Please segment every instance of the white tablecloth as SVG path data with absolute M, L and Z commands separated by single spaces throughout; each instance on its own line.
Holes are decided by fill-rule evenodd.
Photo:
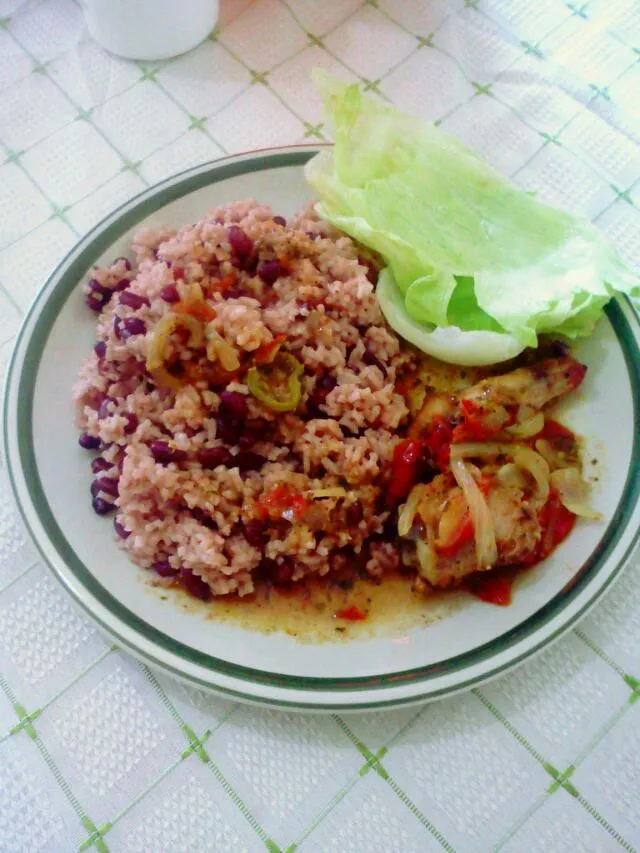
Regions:
M 503 680 L 449 701 L 377 715 L 302 716 L 237 706 L 178 686 L 114 649 L 72 606 L 27 542 L 17 520 L 5 477 L 0 470 L 0 852 L 81 850 L 154 852 L 211 851 L 438 851 L 632 851 L 640 842 L 640 565 L 631 566 L 612 592 L 579 627 L 551 649 Z M 232 151 L 325 138 L 326 130 L 307 72 L 318 64 L 405 108 L 440 122 L 526 188 L 594 219 L 633 267 L 640 268 L 640 8 L 636 0 L 592 0 L 583 4 L 533 0 L 222 0 L 220 26 L 208 41 L 186 55 L 165 63 L 132 63 L 106 55 L 86 34 L 80 5 L 72 0 L 0 0 L 0 373 L 25 310 L 51 268 L 74 242 L 117 204 L 170 173 Z

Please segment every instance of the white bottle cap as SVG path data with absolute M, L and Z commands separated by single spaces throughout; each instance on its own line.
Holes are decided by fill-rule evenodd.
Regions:
M 219 4 L 218 0 L 82 0 L 89 32 L 96 41 L 109 51 L 124 58 L 140 60 L 155 60 L 164 59 L 186 52 L 204 40 L 212 31 L 217 21 Z

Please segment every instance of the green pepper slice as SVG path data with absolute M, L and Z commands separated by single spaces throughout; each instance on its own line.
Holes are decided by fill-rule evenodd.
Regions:
M 246 384 L 255 398 L 273 411 L 279 412 L 294 411 L 300 402 L 302 394 L 302 389 L 300 378 L 303 372 L 303 366 L 292 354 L 284 352 L 279 352 L 271 363 L 250 368 L 246 376 Z

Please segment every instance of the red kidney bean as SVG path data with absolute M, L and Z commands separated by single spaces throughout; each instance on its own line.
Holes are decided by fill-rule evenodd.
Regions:
M 90 279 L 89 286 L 90 289 L 85 298 L 86 303 L 90 309 L 99 314 L 105 306 L 110 300 L 112 295 L 112 291 L 104 287 L 95 279 Z
M 324 373 L 319 377 L 311 394 L 308 403 L 309 414 L 316 417 L 326 417 L 326 414 L 320 410 L 320 406 L 324 404 L 328 395 L 337 385 L 337 381 L 334 376 L 328 373 Z
M 266 458 L 252 451 L 242 451 L 234 457 L 230 467 L 238 467 L 240 471 L 244 471 L 259 470 L 267 460 Z
M 337 379 L 332 375 L 328 373 L 324 373 L 317 381 L 313 392 L 320 392 L 326 397 L 330 391 L 336 387 L 337 383 Z
M 131 531 L 127 530 L 117 519 L 114 519 L 114 528 L 116 533 L 121 539 L 125 540 L 131 535 Z
M 114 320 L 114 332 L 116 337 L 121 340 L 127 340 L 128 338 L 146 333 L 146 324 L 140 318 L 134 317 L 123 318 L 117 317 Z
M 234 299 L 250 295 L 248 290 L 240 286 L 236 286 L 225 291 L 222 295 L 225 300 Z
M 106 500 L 101 497 L 95 496 L 92 501 L 92 506 L 97 515 L 105 515 L 114 510 L 115 508 L 114 504 Z
M 352 588 L 356 579 L 358 574 L 358 570 L 354 564 L 354 561 L 341 554 L 337 554 L 330 557 L 330 583 L 346 591 Z
M 115 286 L 114 291 L 119 292 L 125 291 L 130 286 L 131 282 L 128 278 L 121 278 Z
M 266 458 L 258 453 L 254 453 L 253 450 L 243 450 L 234 457 L 229 467 L 239 468 L 242 471 L 256 471 L 260 470 L 266 461 Z
M 119 300 L 120 304 L 122 304 L 136 310 L 144 306 L 149 306 L 149 300 L 145 297 L 128 290 L 120 293 Z
M 363 510 L 361 502 L 358 500 L 348 506 L 345 512 L 345 518 L 347 525 L 354 527 L 363 519 Z
M 106 494 L 116 498 L 119 495 L 118 480 L 113 477 L 100 477 L 93 482 L 92 489 L 95 485 L 98 493 Z
M 100 448 L 101 440 L 97 436 L 93 436 L 87 433 L 80 434 L 78 441 L 79 445 L 84 449 L 89 450 L 94 450 Z
M 124 433 L 127 435 L 134 433 L 138 426 L 139 422 L 137 416 L 134 414 L 129 412 L 125 412 L 121 415 L 126 421 L 124 428 Z
M 103 420 L 112 416 L 113 412 L 112 404 L 117 405 L 116 400 L 108 396 L 103 399 L 98 408 L 97 414 L 99 419 Z
M 252 252 L 254 247 L 253 241 L 242 229 L 235 225 L 233 225 L 229 228 L 228 237 L 229 243 L 232 249 L 238 256 L 243 257 L 249 256 Z
M 253 519 L 243 523 L 242 524 L 243 533 L 248 543 L 254 547 L 261 548 L 266 544 L 267 536 L 265 533 L 265 526 L 263 522 L 257 519 Z
M 232 445 L 236 443 L 238 432 L 237 423 L 233 420 L 228 421 L 219 416 L 216 419 L 216 436 L 221 440 L 227 444 Z
M 295 568 L 296 563 L 294 559 L 289 557 L 285 557 L 282 563 L 276 564 L 272 574 L 273 583 L 277 585 L 286 585 L 291 583 Z
M 210 530 L 217 531 L 218 527 L 217 523 L 206 511 L 199 507 L 192 507 L 191 512 L 194 519 Z
M 257 273 L 264 283 L 270 286 L 274 284 L 283 273 L 283 269 L 280 263 L 277 259 L 272 259 L 260 263 L 257 268 Z
M 383 374 L 386 374 L 386 368 L 383 363 L 368 350 L 365 350 L 362 359 L 363 363 L 370 366 L 377 366 L 381 370 Z
M 254 569 L 253 574 L 254 580 L 259 583 L 264 582 L 272 582 L 273 578 L 273 574 L 277 566 L 276 561 L 268 558 L 263 558 L 257 567 Z
M 119 317 L 115 317 L 113 323 L 114 334 L 117 339 L 122 340 L 123 338 L 124 327 L 123 326 L 123 319 Z
M 115 465 L 121 474 L 122 473 L 124 461 L 126 456 L 124 449 L 117 451 L 115 459 Z
M 173 448 L 167 442 L 159 440 L 153 440 L 150 445 L 150 451 L 155 461 L 161 464 L 168 464 L 173 462 L 178 463 L 183 461 L 186 457 L 186 453 L 181 450 Z
M 166 285 L 160 292 L 160 296 L 165 302 L 170 303 L 175 303 L 180 300 L 180 296 L 178 291 L 175 285 Z
M 195 597 L 203 601 L 208 601 L 212 595 L 211 589 L 203 579 L 196 575 L 189 569 L 184 568 L 180 570 L 180 580 L 185 590 Z
M 111 290 L 94 278 L 91 278 L 88 283 L 89 290 L 93 292 L 97 293 L 101 295 L 106 295 L 110 296 L 112 292 Z
M 248 408 L 246 399 L 243 395 L 236 392 L 228 391 L 223 391 L 220 395 L 220 405 L 218 415 L 216 419 L 217 427 L 217 434 L 226 444 L 235 444 L 242 433 L 243 422 L 246 417 Z
M 98 457 L 93 459 L 91 463 L 91 469 L 94 474 L 96 474 L 109 469 L 112 467 L 112 464 L 102 457 Z
M 146 324 L 141 319 L 134 317 L 124 318 L 123 325 L 123 339 L 125 340 L 131 337 L 144 334 L 146 333 Z
M 220 393 L 220 413 L 224 416 L 229 416 L 238 419 L 244 419 L 247 414 L 247 401 L 245 396 L 237 392 L 224 390 Z
M 221 465 L 226 466 L 233 460 L 233 456 L 227 448 L 221 445 L 213 447 L 204 447 L 199 449 L 196 454 L 196 458 L 203 468 L 211 470 Z
M 107 345 L 105 341 L 99 340 L 94 346 L 94 351 L 98 358 L 100 359 L 104 358 L 106 353 Z
M 244 450 L 249 449 L 258 441 L 260 437 L 257 433 L 250 431 L 246 431 L 237 439 L 237 443 L 240 448 Z
M 282 227 L 286 227 L 286 220 L 283 216 L 279 215 L 277 215 L 272 218 L 274 223 L 275 223 L 282 226 Z
M 153 571 L 161 577 L 166 578 L 174 577 L 178 575 L 180 570 L 173 567 L 167 559 L 159 560 L 154 562 L 151 567 Z
M 261 419 L 255 419 L 250 421 L 245 421 L 244 429 L 237 441 L 240 448 L 247 449 L 251 447 L 258 441 L 265 436 L 265 432 L 267 428 L 265 421 Z

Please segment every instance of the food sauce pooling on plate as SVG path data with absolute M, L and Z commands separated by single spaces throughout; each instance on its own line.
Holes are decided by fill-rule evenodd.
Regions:
M 412 629 L 423 627 L 452 614 L 468 602 L 468 596 L 462 592 L 436 594 L 429 602 L 412 592 L 412 577 L 394 573 L 379 584 L 369 579 L 356 579 L 348 590 L 321 578 L 281 588 L 263 586 L 253 595 L 242 598 L 236 597 L 217 598 L 205 603 L 197 601 L 178 589 L 156 588 L 160 596 L 171 596 L 181 608 L 219 622 L 266 634 L 283 633 L 303 642 L 337 642 L 375 636 L 395 637 L 404 635 Z

